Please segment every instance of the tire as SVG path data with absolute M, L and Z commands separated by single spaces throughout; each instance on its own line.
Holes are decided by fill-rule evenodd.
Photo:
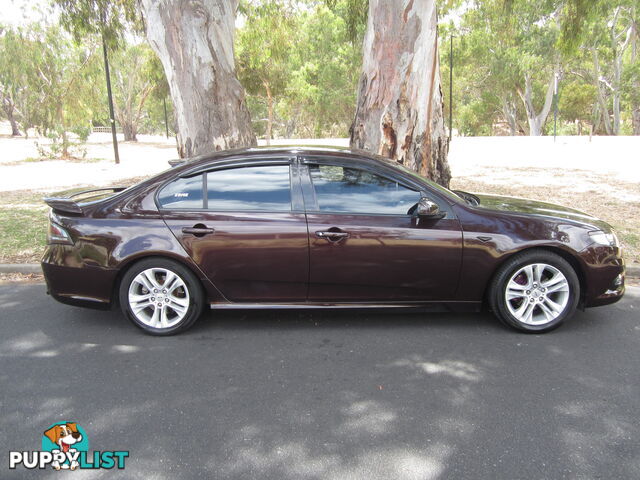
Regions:
M 506 325 L 521 331 L 531 333 L 544 333 L 559 327 L 565 320 L 573 315 L 577 307 L 580 296 L 580 285 L 578 277 L 572 266 L 560 256 L 551 252 L 539 250 L 532 250 L 515 255 L 499 268 L 489 285 L 489 304 L 495 315 Z
M 159 258 L 149 258 L 141 261 L 133 265 L 123 276 L 119 289 L 119 301 L 124 315 L 135 325 L 149 334 L 162 336 L 173 335 L 184 331 L 191 327 L 200 316 L 203 310 L 205 298 L 200 282 L 188 268 L 172 260 Z

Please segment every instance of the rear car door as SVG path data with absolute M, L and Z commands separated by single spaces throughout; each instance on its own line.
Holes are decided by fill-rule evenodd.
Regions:
M 192 258 L 227 299 L 234 302 L 297 302 L 306 300 L 308 281 L 308 233 L 298 179 L 293 174 L 294 158 L 271 158 L 258 161 L 218 165 L 205 171 L 175 179 L 160 190 L 157 201 L 165 222 Z
M 424 301 L 445 301 L 454 299 L 461 265 L 462 235 L 460 225 L 447 203 L 436 195 L 432 198 L 447 215 L 439 220 L 425 220 L 412 216 L 410 211 L 421 197 L 420 189 L 405 179 L 377 171 L 371 167 L 340 159 L 311 157 L 302 160 L 301 177 L 309 228 L 310 264 L 309 301 L 365 302 Z

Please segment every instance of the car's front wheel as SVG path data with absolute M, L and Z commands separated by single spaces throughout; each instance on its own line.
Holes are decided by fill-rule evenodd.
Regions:
M 204 296 L 198 280 L 190 270 L 176 262 L 166 259 L 153 258 L 141 261 L 126 272 L 121 281 L 119 295 L 120 304 L 124 314 L 137 326 L 149 334 L 158 335 L 172 335 L 185 330 L 193 324 L 202 313 L 204 302 Z
M 490 286 L 489 300 L 491 308 L 502 322 L 521 331 L 540 333 L 548 331 L 558 327 L 575 312 L 580 295 L 580 284 L 575 270 L 565 259 L 551 252 L 541 251 L 528 251 L 515 256 L 504 264 L 497 272 Z

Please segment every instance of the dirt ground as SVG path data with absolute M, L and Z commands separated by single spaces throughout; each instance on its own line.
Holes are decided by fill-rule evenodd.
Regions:
M 44 278 L 42 274 L 24 274 L 14 273 L 8 274 L 4 273 L 0 273 L 0 285 L 4 284 L 19 283 L 44 283 Z

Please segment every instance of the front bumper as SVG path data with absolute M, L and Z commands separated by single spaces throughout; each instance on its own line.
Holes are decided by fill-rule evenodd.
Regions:
M 585 273 L 587 288 L 584 297 L 584 307 L 593 307 L 606 305 L 614 303 L 620 300 L 623 296 L 625 292 L 625 264 L 622 254 L 621 249 L 617 247 L 606 247 L 599 246 L 595 247 L 591 247 L 582 252 L 581 256 L 586 265 Z
M 585 306 L 587 307 L 591 307 L 607 305 L 618 302 L 623 296 L 625 292 L 625 280 L 624 267 L 623 270 L 614 280 L 610 286 L 605 292 L 590 300 Z

